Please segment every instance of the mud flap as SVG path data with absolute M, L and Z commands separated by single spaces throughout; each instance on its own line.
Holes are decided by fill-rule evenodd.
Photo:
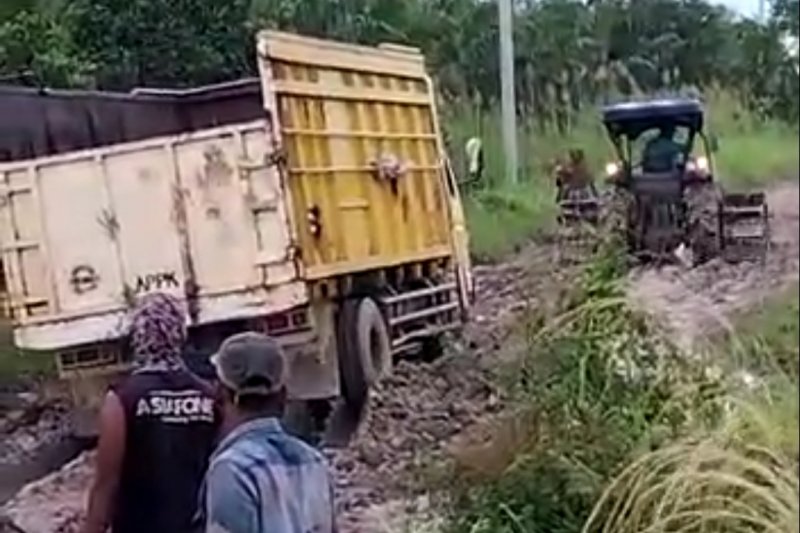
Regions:
M 730 261 L 737 261 L 757 259 L 764 262 L 771 240 L 769 221 L 769 213 L 765 195 L 762 191 L 755 193 L 724 193 L 720 207 L 720 229 L 722 253 L 725 260 Z

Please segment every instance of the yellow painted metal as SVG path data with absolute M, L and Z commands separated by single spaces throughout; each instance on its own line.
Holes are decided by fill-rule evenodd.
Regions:
M 307 280 L 316 279 L 452 255 L 453 251 L 444 165 L 437 125 L 432 85 L 426 73 L 423 58 L 417 49 L 391 45 L 364 47 L 275 32 L 262 32 L 259 36 L 259 60 L 266 104 L 279 126 L 281 144 L 286 153 L 286 175 L 296 235 Z

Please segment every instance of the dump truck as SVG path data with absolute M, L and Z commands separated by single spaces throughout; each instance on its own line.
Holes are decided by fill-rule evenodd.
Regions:
M 176 295 L 185 303 L 189 322 L 187 360 L 203 362 L 227 335 L 246 329 L 263 331 L 279 339 L 290 360 L 288 392 L 302 419 L 319 425 L 323 419 L 359 420 L 371 387 L 392 368 L 395 358 L 420 350 L 434 350 L 466 320 L 472 289 L 467 235 L 456 179 L 443 148 L 433 84 L 418 49 L 391 44 L 367 47 L 270 31 L 257 35 L 258 78 L 185 90 L 138 89 L 126 94 L 0 89 L 0 105 L 11 113 L 0 132 L 0 243 L 15 343 L 25 357 L 55 356 L 59 375 L 68 385 L 75 408 L 74 433 L 90 436 L 106 383 L 130 369 L 125 317 L 139 295 L 158 290 Z

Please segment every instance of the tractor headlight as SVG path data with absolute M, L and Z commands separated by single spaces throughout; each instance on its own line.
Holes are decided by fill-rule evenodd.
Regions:
M 614 162 L 610 162 L 606 164 L 605 170 L 607 177 L 611 177 L 615 175 L 619 172 L 620 168 L 618 164 Z
M 709 162 L 707 158 L 703 156 L 699 157 L 693 158 L 688 161 L 686 165 L 686 170 L 689 172 L 702 174 L 703 175 L 708 174 L 709 170 Z

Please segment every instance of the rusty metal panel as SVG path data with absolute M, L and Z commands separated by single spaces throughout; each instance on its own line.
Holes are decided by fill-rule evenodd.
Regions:
M 183 180 L 184 193 L 187 197 L 186 208 L 194 275 L 200 291 L 199 297 L 244 289 L 261 283 L 261 274 L 255 266 L 266 263 L 282 263 L 287 261 L 290 244 L 283 197 L 277 173 L 268 161 L 268 141 L 263 123 L 249 128 L 241 128 L 189 143 L 176 144 L 176 158 Z
M 274 32 L 264 32 L 259 35 L 259 63 L 267 108 L 272 107 L 286 154 L 287 181 L 293 212 L 293 221 L 307 278 L 314 279 L 446 256 L 452 254 L 443 164 L 432 89 L 420 51 L 402 47 L 362 47 Z

